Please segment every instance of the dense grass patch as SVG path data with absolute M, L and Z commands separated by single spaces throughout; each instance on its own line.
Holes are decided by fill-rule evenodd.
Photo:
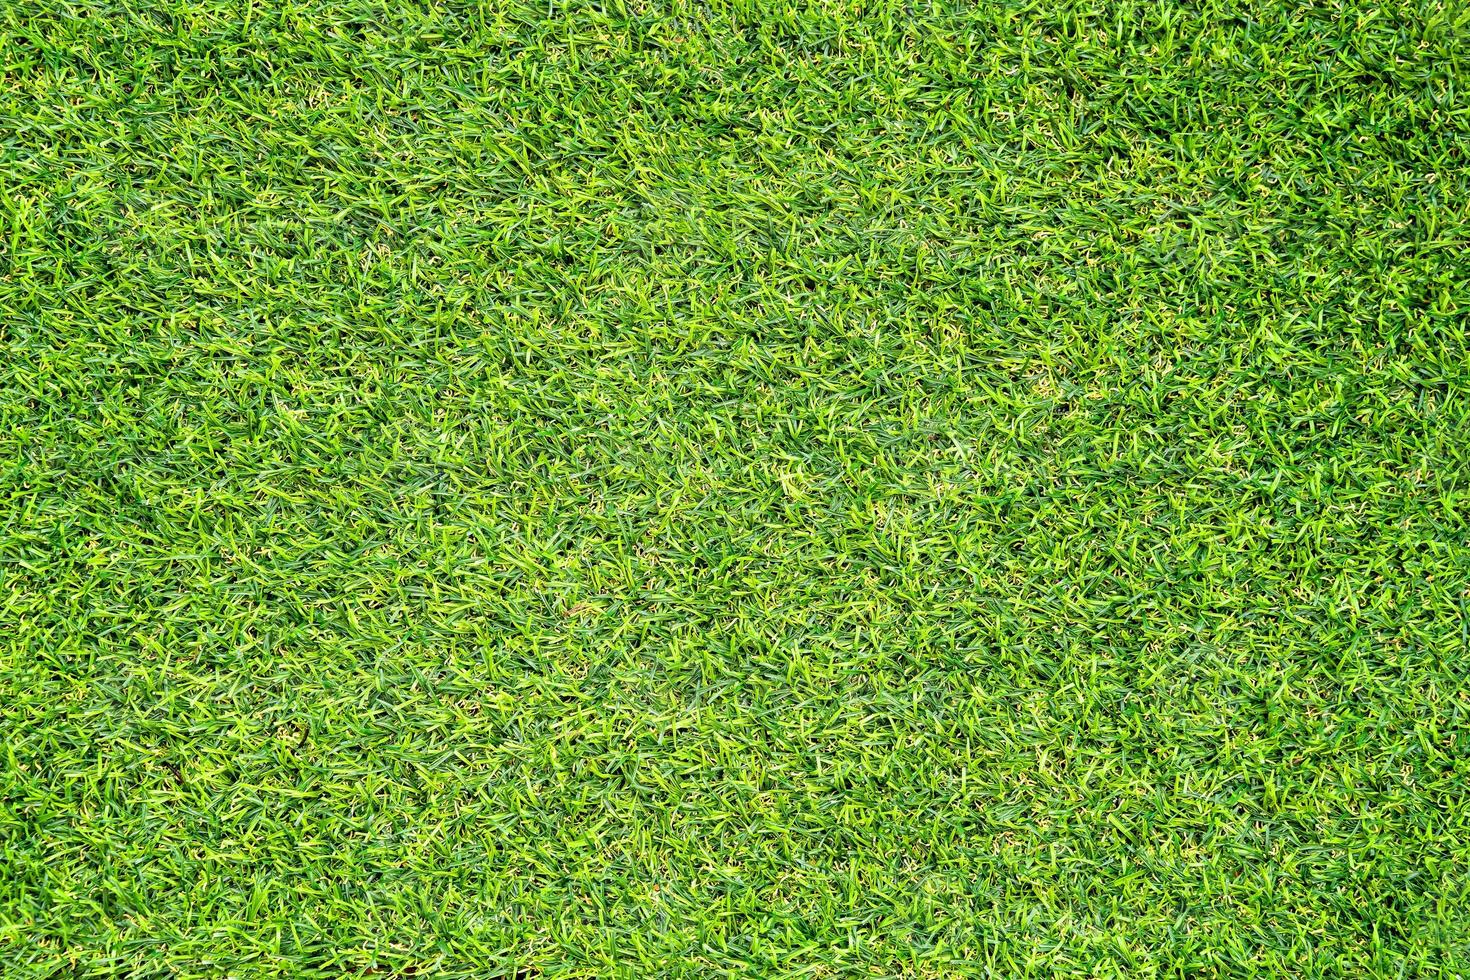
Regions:
M 1470 973 L 1470 548 L 1470 7 L 1451 3 L 817 2 L 530 3 L 346 0 L 11 0 L 0 7 L 0 967 L 5 978 L 298 977 L 1463 977 Z

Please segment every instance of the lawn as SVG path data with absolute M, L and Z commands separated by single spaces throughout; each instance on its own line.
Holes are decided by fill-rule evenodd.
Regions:
M 0 10 L 0 975 L 9 980 L 216 978 L 1393 978 L 1470 978 L 1470 8 L 1466 3 L 772 0 L 7 0 Z

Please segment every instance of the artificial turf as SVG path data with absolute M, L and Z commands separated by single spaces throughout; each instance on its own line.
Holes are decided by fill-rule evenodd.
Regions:
M 1451 2 L 565 2 L 302 0 L 7 0 L 0 10 L 0 974 L 6 978 L 503 977 L 1461 978 L 1470 975 L 1470 546 L 1470 5 Z

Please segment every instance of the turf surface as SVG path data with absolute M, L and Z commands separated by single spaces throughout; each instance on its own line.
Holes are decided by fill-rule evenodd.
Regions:
M 1463 977 L 1470 974 L 1470 547 L 1470 101 L 1470 8 L 1463 3 L 806 2 L 536 3 L 327 0 L 11 0 L 0 7 L 0 968 L 3 977 Z

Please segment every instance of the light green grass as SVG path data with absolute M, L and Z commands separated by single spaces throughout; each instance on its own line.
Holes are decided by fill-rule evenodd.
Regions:
M 496 3 L 342 0 L 9 0 L 0 19 L 0 976 L 18 978 L 505 977 L 1461 978 L 1470 975 L 1470 546 L 1470 9 L 1463 2 L 1311 3 Z

